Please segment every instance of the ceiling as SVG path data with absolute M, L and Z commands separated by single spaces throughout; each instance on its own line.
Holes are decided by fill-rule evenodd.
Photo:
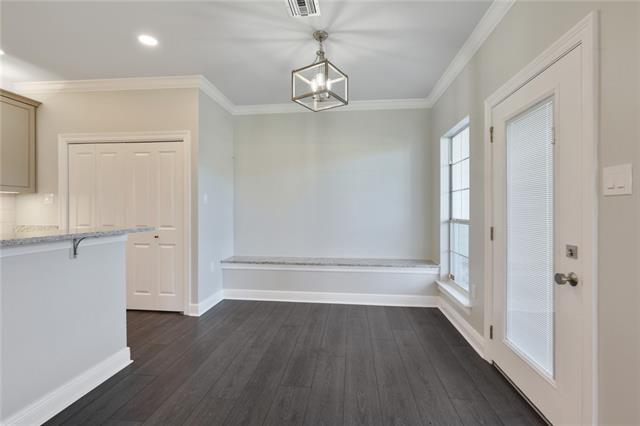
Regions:
M 490 5 L 489 1 L 374 1 L 320 0 L 321 16 L 312 18 L 290 18 L 284 0 L 236 1 L 176 2 L 143 2 L 2 2 L 0 18 L 0 47 L 6 52 L 2 59 L 2 84 L 29 81 L 148 77 L 203 74 L 236 105 L 287 103 L 290 92 L 290 71 L 313 62 L 317 46 L 310 36 L 315 29 L 326 29 L 330 35 L 325 44 L 327 57 L 350 76 L 350 100 L 372 100 L 425 98 L 471 33 Z M 159 46 L 150 48 L 140 45 L 135 38 L 142 32 L 159 38 Z

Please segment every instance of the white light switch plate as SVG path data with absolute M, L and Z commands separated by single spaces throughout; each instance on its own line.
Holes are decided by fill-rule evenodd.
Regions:
M 607 196 L 628 195 L 632 194 L 632 164 L 622 164 L 624 165 L 612 166 L 603 168 L 603 172 L 602 176 L 603 180 L 603 195 Z

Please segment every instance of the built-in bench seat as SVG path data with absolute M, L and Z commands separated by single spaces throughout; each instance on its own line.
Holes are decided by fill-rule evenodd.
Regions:
M 304 269 L 318 267 L 330 269 L 333 268 L 346 268 L 380 270 L 390 269 L 397 270 L 404 270 L 410 273 L 437 273 L 439 270 L 439 265 L 430 260 L 408 259 L 383 259 L 361 258 L 327 258 L 305 257 L 278 257 L 256 256 L 233 256 L 222 261 L 222 265 L 223 269 L 238 269 L 249 268 L 253 269 L 263 267 L 278 267 L 282 268 L 291 267 L 303 267 Z
M 429 260 L 403 259 L 276 257 L 254 256 L 233 256 L 222 261 L 224 296 L 229 299 L 242 299 L 361 304 L 416 306 L 436 306 L 438 293 L 435 282 L 439 277 L 439 265 Z

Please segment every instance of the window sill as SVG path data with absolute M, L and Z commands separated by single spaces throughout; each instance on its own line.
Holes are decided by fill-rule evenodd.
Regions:
M 436 282 L 440 291 L 459 306 L 459 307 L 463 309 L 465 313 L 470 314 L 472 305 L 470 300 L 469 295 L 462 291 L 455 285 L 451 283 L 437 280 Z

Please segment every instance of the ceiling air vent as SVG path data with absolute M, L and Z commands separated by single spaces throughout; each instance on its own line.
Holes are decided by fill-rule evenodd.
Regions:
M 294 17 L 298 17 L 319 16 L 320 14 L 318 0 L 285 0 L 287 5 L 290 16 Z

